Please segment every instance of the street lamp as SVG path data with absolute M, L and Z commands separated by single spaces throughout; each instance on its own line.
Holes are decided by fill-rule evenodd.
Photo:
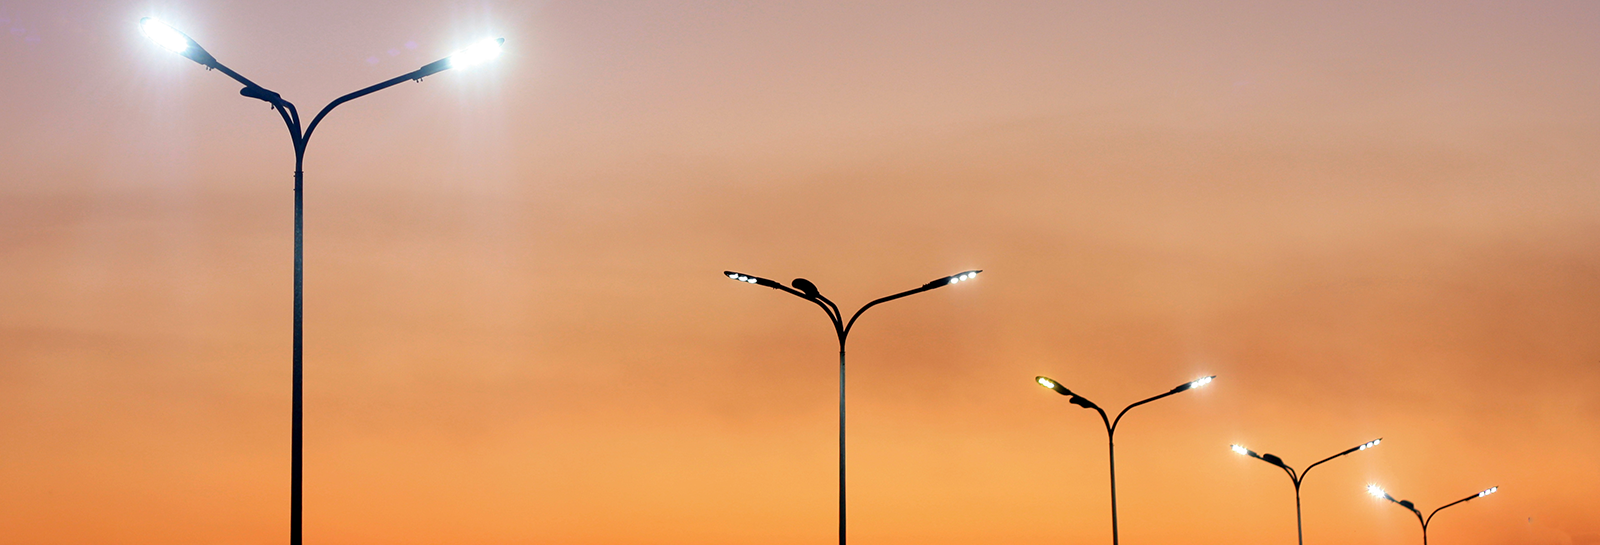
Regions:
M 1114 545 L 1119 542 L 1116 495 L 1114 432 L 1122 417 L 1131 409 L 1181 392 L 1205 386 L 1214 380 L 1215 376 L 1213 375 L 1182 384 L 1164 393 L 1132 404 L 1123 409 L 1114 420 L 1108 418 L 1104 410 L 1088 399 L 1071 391 L 1055 380 L 1042 376 L 1036 377 L 1036 382 L 1043 387 L 1069 397 L 1069 402 L 1084 408 L 1095 410 L 1101 417 L 1108 435 L 1108 446 L 1110 466 L 1111 513 Z
M 839 432 L 839 544 L 844 545 L 846 540 L 845 447 L 845 351 L 846 339 L 857 318 L 868 309 L 879 304 L 945 286 L 973 280 L 982 270 L 971 270 L 930 281 L 920 287 L 873 300 L 855 312 L 848 322 L 843 321 L 842 314 L 837 305 L 822 295 L 813 283 L 803 278 L 792 280 L 792 288 L 771 280 L 751 275 L 729 271 L 723 272 L 727 277 L 736 281 L 777 289 L 809 301 L 821 307 L 828 316 L 835 329 L 839 345 L 839 407 L 840 411 Z
M 411 72 L 341 96 L 325 106 L 302 131 L 300 117 L 295 106 L 276 93 L 258 85 L 219 62 L 191 38 L 158 19 L 147 17 L 140 20 L 140 31 L 159 46 L 197 62 L 208 69 L 218 70 L 244 86 L 240 91 L 240 95 L 269 103 L 280 115 L 289 131 L 295 154 L 294 189 L 294 275 L 292 356 L 293 364 L 290 544 L 301 545 L 303 393 L 302 339 L 303 253 L 303 160 L 307 144 L 315 128 L 328 113 L 339 105 L 408 80 L 416 81 L 450 68 L 461 68 L 483 63 L 498 56 L 504 38 L 488 39 Z
M 1385 499 L 1408 509 L 1416 516 L 1422 526 L 1423 538 L 1423 544 L 1427 545 L 1427 533 L 1429 524 L 1434 515 L 1446 508 L 1471 500 L 1484 497 L 1499 491 L 1497 486 L 1486 489 L 1480 492 L 1445 505 L 1436 509 L 1425 518 L 1412 502 L 1405 500 L 1398 500 L 1388 493 L 1381 487 L 1375 484 L 1368 484 L 1367 489 L 1368 493 L 1379 499 Z
M 1235 453 L 1258 459 L 1283 469 L 1290 477 L 1294 485 L 1296 502 L 1297 518 L 1297 534 L 1299 542 L 1303 545 L 1303 525 L 1301 519 L 1300 487 L 1303 480 L 1310 470 L 1321 464 L 1342 456 L 1374 447 L 1381 443 L 1383 439 L 1379 438 L 1348 449 L 1312 464 L 1298 474 L 1277 456 L 1272 454 L 1259 454 L 1249 449 L 1237 444 L 1230 446 Z

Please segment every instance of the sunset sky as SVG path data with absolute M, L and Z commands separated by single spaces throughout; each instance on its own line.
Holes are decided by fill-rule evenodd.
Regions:
M 1600 1 L 1229 1 L 700 1 L 0 0 L 0 541 L 10 544 L 283 544 L 288 534 L 293 153 L 281 120 L 227 77 L 149 43 L 136 28 L 141 16 L 168 20 L 226 64 L 311 112 L 341 94 L 408 72 L 488 35 L 506 37 L 496 62 L 400 85 L 340 107 L 317 131 L 306 158 L 306 544 L 791 545 L 835 543 L 837 508 L 837 349 L 826 315 L 805 300 L 722 277 L 723 270 L 810 281 L 847 309 L 951 273 L 983 268 L 981 278 L 874 307 L 850 336 L 850 538 L 855 545 L 1109 544 L 1106 436 L 1097 416 L 1032 383 L 1043 374 L 1113 410 L 1207 374 L 1215 383 L 1131 411 L 1117 432 L 1120 538 L 1125 545 L 1294 543 L 1294 488 L 1280 469 L 1229 452 L 1235 442 L 1301 466 L 1380 436 L 1382 445 L 1317 467 L 1303 487 L 1306 544 L 1417 544 L 1415 517 L 1364 492 L 1374 482 L 1427 511 L 1495 485 L 1500 493 L 1442 511 L 1428 532 L 1435 545 L 1600 545 Z

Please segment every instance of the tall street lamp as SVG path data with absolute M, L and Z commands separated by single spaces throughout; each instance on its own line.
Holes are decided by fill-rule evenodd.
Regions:
M 1119 543 L 1116 492 L 1114 433 L 1122 417 L 1131 409 L 1181 392 L 1205 386 L 1214 380 L 1215 375 L 1203 377 L 1178 386 L 1162 394 L 1133 403 L 1122 410 L 1115 419 L 1108 419 L 1106 412 L 1090 400 L 1073 392 L 1054 380 L 1043 376 L 1036 377 L 1036 382 L 1043 387 L 1069 397 L 1069 402 L 1084 408 L 1095 410 L 1101 417 L 1108 435 L 1108 447 L 1110 466 L 1111 512 L 1114 545 Z
M 420 82 L 423 78 L 451 68 L 463 68 L 483 63 L 498 57 L 504 38 L 486 39 L 437 61 L 427 64 L 416 70 L 342 96 L 327 104 L 303 129 L 296 107 L 276 93 L 260 86 L 224 65 L 188 36 L 155 18 L 145 17 L 139 22 L 142 33 L 161 47 L 195 61 L 208 69 L 220 71 L 244 86 L 239 93 L 244 96 L 267 102 L 279 113 L 289 131 L 295 155 L 294 190 L 294 272 L 292 359 L 293 363 L 290 544 L 301 545 L 303 392 L 302 342 L 303 250 L 303 159 L 308 141 L 320 121 L 336 106 L 409 80 Z
M 1436 509 L 1425 518 L 1412 502 L 1407 500 L 1398 500 L 1388 493 L 1381 487 L 1375 484 L 1368 484 L 1367 492 L 1377 498 L 1385 499 L 1408 509 L 1416 516 L 1422 526 L 1423 544 L 1427 545 L 1427 533 L 1429 524 L 1434 515 L 1446 508 L 1471 500 L 1487 496 L 1498 491 L 1497 486 L 1484 490 L 1478 493 L 1452 502 Z
M 780 290 L 812 302 L 822 308 L 834 326 L 839 344 L 839 515 L 839 544 L 844 545 L 846 541 L 845 446 L 845 353 L 846 339 L 857 318 L 868 309 L 876 305 L 926 291 L 975 279 L 982 270 L 972 270 L 933 280 L 917 288 L 873 300 L 855 312 L 848 322 L 843 321 L 841 311 L 832 301 L 821 295 L 813 283 L 803 278 L 792 280 L 792 288 L 768 279 L 730 271 L 723 272 L 727 277 L 740 282 L 758 285 Z
M 1297 473 L 1277 456 L 1269 453 L 1265 454 L 1259 454 L 1249 449 L 1237 444 L 1230 446 L 1235 453 L 1258 459 L 1283 469 L 1290 477 L 1293 483 L 1295 492 L 1297 519 L 1297 534 L 1299 542 L 1303 545 L 1303 525 L 1301 519 L 1300 487 L 1303 480 L 1310 470 L 1321 464 L 1342 456 L 1374 447 L 1381 443 L 1383 439 L 1379 438 L 1346 450 L 1328 457 L 1310 465 L 1303 472 Z

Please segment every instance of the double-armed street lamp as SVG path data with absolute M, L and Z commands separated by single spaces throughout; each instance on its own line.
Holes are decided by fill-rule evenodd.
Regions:
M 1237 444 L 1230 446 L 1235 453 L 1258 459 L 1283 469 L 1291 479 L 1295 490 L 1297 521 L 1297 534 L 1299 542 L 1303 545 L 1303 527 L 1301 516 L 1300 488 L 1304 478 L 1313 468 L 1321 464 L 1342 456 L 1374 447 L 1381 443 L 1383 439 L 1379 438 L 1346 450 L 1323 459 L 1308 466 L 1304 471 L 1297 473 L 1277 456 L 1269 453 L 1265 454 L 1259 454 L 1249 449 Z
M 841 311 L 836 304 L 821 294 L 813 283 L 803 278 L 792 280 L 792 288 L 775 281 L 755 276 L 729 271 L 723 272 L 727 277 L 740 282 L 758 285 L 780 290 L 814 303 L 824 310 L 834 327 L 839 345 L 839 544 L 844 545 L 846 541 L 845 445 L 845 348 L 847 337 L 857 319 L 868 309 L 876 305 L 934 289 L 975 279 L 982 270 L 972 270 L 933 280 L 917 288 L 873 300 L 856 311 L 848 321 L 844 321 Z
M 1388 493 L 1381 487 L 1376 484 L 1368 484 L 1367 489 L 1368 493 L 1377 498 L 1390 501 L 1410 510 L 1417 518 L 1422 527 L 1423 545 L 1427 545 L 1427 533 L 1429 524 L 1434 515 L 1446 508 L 1472 500 L 1490 495 L 1498 491 L 1497 486 L 1486 489 L 1476 494 L 1452 502 L 1436 509 L 1425 518 L 1412 502 L 1407 500 L 1398 500 Z
M 1088 399 L 1068 389 L 1055 380 L 1042 376 L 1036 377 L 1036 382 L 1043 387 L 1069 397 L 1069 402 L 1084 408 L 1095 410 L 1103 420 L 1108 437 L 1108 447 L 1110 467 L 1111 514 L 1114 545 L 1119 542 L 1117 512 L 1114 435 L 1117 425 L 1125 414 L 1132 408 L 1192 389 L 1203 387 L 1215 379 L 1215 375 L 1203 377 L 1178 386 L 1162 394 L 1139 401 L 1126 407 L 1113 419 L 1109 419 L 1105 411 Z
M 220 71 L 244 86 L 239 92 L 243 96 L 267 102 L 279 113 L 289 132 L 295 155 L 294 186 L 294 254 L 293 331 L 292 352 L 293 370 L 290 508 L 290 545 L 301 545 L 303 378 L 302 354 L 303 238 L 303 160 L 307 144 L 314 130 L 324 117 L 337 106 L 406 81 L 417 81 L 447 69 L 471 67 L 492 60 L 500 54 L 503 38 L 486 39 L 442 59 L 425 65 L 413 71 L 342 96 L 327 104 L 303 129 L 296 107 L 277 93 L 262 87 L 222 64 L 190 37 L 155 18 L 146 17 L 140 20 L 140 30 L 148 38 L 163 48 L 195 61 L 210 70 Z

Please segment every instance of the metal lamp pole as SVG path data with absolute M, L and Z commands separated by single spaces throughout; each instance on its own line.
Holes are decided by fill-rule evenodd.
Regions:
M 1256 458 L 1285 470 L 1292 480 L 1295 491 L 1297 518 L 1297 534 L 1300 544 L 1303 545 L 1303 525 L 1301 519 L 1300 487 L 1305 475 L 1316 466 L 1342 456 L 1374 447 L 1381 443 L 1383 439 L 1379 438 L 1328 457 L 1310 465 L 1302 472 L 1298 473 L 1283 462 L 1278 456 L 1271 454 L 1259 454 L 1249 449 L 1237 444 L 1231 446 L 1232 450 L 1238 454 Z
M 1201 378 L 1178 386 L 1165 393 L 1133 403 L 1122 410 L 1114 420 L 1108 418 L 1106 412 L 1091 401 L 1071 391 L 1052 379 L 1042 376 L 1036 377 L 1036 382 L 1046 388 L 1068 397 L 1070 403 L 1084 408 L 1096 410 L 1103 422 L 1108 435 L 1108 447 L 1110 467 L 1111 513 L 1112 517 L 1113 543 L 1115 545 L 1119 543 L 1116 494 L 1114 432 L 1123 415 L 1133 408 L 1188 390 L 1205 386 L 1215 379 L 1215 375 Z
M 294 188 L 294 258 L 293 333 L 292 350 L 293 370 L 290 508 L 290 545 L 300 545 L 302 541 L 302 459 L 303 403 L 302 326 L 303 304 L 303 160 L 307 144 L 315 128 L 328 113 L 339 105 L 406 81 L 417 81 L 446 69 L 471 66 L 491 60 L 499 54 L 503 38 L 485 40 L 411 72 L 339 97 L 324 107 L 303 130 L 296 107 L 276 93 L 258 85 L 219 62 L 191 38 L 157 19 L 147 17 L 140 20 L 141 31 L 160 46 L 228 76 L 244 86 L 240 91 L 241 95 L 267 102 L 279 113 L 289 132 L 295 155 Z
M 730 279 L 780 290 L 812 302 L 824 310 L 834 327 L 839 344 L 839 418 L 839 544 L 844 545 L 846 541 L 845 442 L 845 348 L 847 337 L 857 318 L 868 309 L 879 304 L 941 287 L 974 279 L 982 270 L 971 270 L 931 281 L 920 287 L 873 300 L 862 307 L 846 322 L 836 304 L 820 294 L 816 286 L 811 281 L 801 278 L 792 281 L 793 288 L 768 279 L 730 271 L 723 272 Z
M 1497 486 L 1484 490 L 1474 495 L 1457 500 L 1436 509 L 1425 518 L 1423 516 L 1413 503 L 1407 500 L 1398 500 L 1389 494 L 1382 488 L 1375 484 L 1369 484 L 1367 488 L 1368 492 L 1375 497 L 1388 500 L 1410 510 L 1417 518 L 1422 527 L 1423 539 L 1423 544 L 1427 545 L 1427 532 L 1429 524 L 1434 515 L 1446 508 L 1471 500 L 1487 496 L 1498 491 Z

